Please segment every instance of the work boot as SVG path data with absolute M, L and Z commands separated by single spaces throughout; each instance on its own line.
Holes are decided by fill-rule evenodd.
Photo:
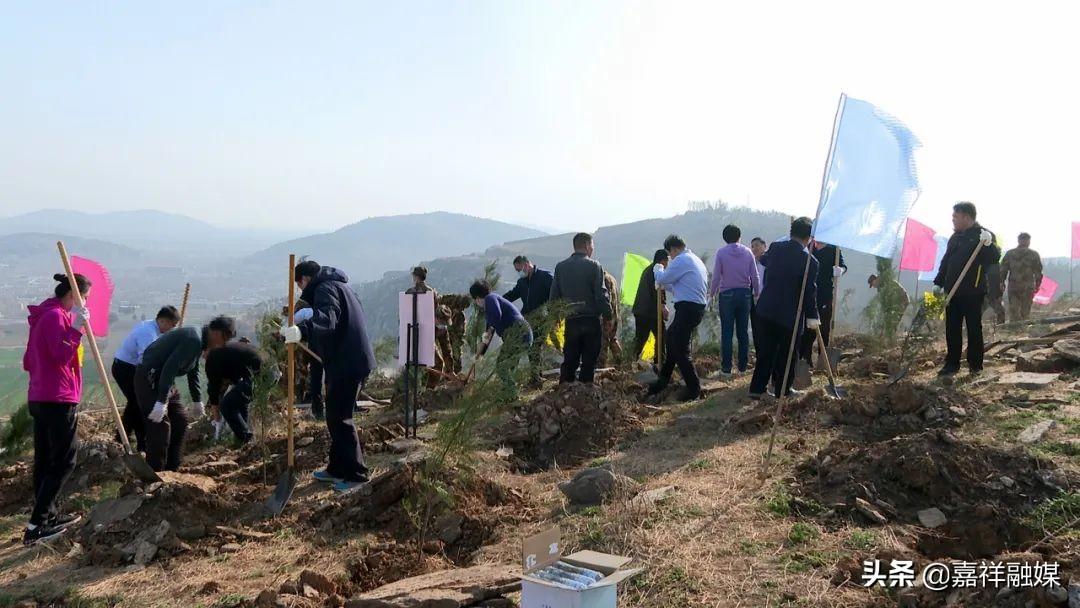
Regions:
M 693 388 L 687 387 L 678 392 L 677 399 L 681 402 L 688 402 L 698 400 L 701 396 L 700 388 Z
M 942 377 L 953 376 L 959 372 L 959 366 L 955 366 L 947 364 L 937 373 L 937 377 Z
M 662 392 L 667 388 L 668 384 L 667 380 L 660 379 L 655 382 L 650 384 L 647 392 L 647 396 L 653 396 L 658 394 Z

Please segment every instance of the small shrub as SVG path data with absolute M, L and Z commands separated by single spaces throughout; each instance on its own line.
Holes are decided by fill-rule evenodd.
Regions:
M 792 545 L 807 543 L 820 537 L 820 533 L 817 528 L 811 524 L 803 522 L 798 522 L 794 524 L 789 532 L 788 540 Z

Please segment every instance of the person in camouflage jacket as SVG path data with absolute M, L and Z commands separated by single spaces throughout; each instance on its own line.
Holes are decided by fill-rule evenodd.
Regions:
M 1021 233 L 1018 238 L 1018 246 L 1008 251 L 1001 262 L 1001 286 L 1007 285 L 1009 316 L 1010 322 L 1029 319 L 1033 297 L 1040 287 L 1043 276 L 1043 267 L 1039 253 L 1030 248 L 1031 236 L 1027 233 Z

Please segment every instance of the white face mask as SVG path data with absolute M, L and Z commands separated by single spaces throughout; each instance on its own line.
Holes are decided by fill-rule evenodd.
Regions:
M 527 278 L 528 275 L 526 270 L 520 270 L 516 272 L 520 278 Z

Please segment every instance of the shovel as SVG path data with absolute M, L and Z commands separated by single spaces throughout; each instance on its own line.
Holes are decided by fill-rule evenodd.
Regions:
M 946 309 L 961 283 L 964 279 L 984 246 L 981 240 L 980 240 L 962 270 L 959 276 L 950 290 L 945 300 L 944 307 Z M 911 362 L 905 362 L 904 367 L 890 377 L 887 385 L 892 385 L 907 376 Z M 913 327 L 911 331 L 913 332 L 917 323 L 920 325 L 926 321 L 925 311 L 921 307 L 912 323 Z
M 812 379 L 809 365 L 804 359 L 800 358 L 796 363 L 795 374 L 792 383 L 792 387 L 797 390 L 804 390 L 812 386 Z
M 832 312 L 830 320 L 830 336 L 835 336 L 835 322 L 837 315 L 838 298 L 840 277 L 834 277 L 832 305 Z M 831 346 L 827 346 L 824 351 L 824 356 L 827 360 L 829 368 L 834 371 L 838 369 L 838 365 L 842 356 L 842 350 Z M 835 247 L 835 254 L 834 267 L 839 267 L 841 262 L 841 252 L 839 247 Z M 819 359 L 817 365 L 818 369 L 825 370 L 823 362 Z
M 89 321 L 87 320 L 84 333 L 88 339 L 99 376 L 104 386 L 107 397 L 119 431 L 124 450 L 123 461 L 126 467 L 139 479 L 147 483 L 153 483 L 163 481 L 160 477 L 150 466 L 140 454 L 133 452 L 124 426 L 101 354 Z M 74 275 L 66 249 L 63 243 L 58 240 L 57 245 L 76 304 L 81 307 L 85 305 L 82 296 L 77 287 Z
M 268 499 L 264 506 L 264 512 L 271 517 L 279 515 L 283 510 L 293 494 L 297 481 L 295 466 L 293 423 L 295 395 L 295 348 L 293 343 L 286 344 L 287 360 L 286 381 L 287 379 L 286 400 L 287 440 L 287 469 L 280 477 L 273 493 Z M 295 284 L 293 280 L 295 264 L 295 254 L 290 254 L 289 258 L 288 281 L 288 321 L 290 326 L 294 323 L 295 291 Z
M 845 389 L 836 385 L 832 367 L 826 352 L 826 347 L 820 331 L 816 331 L 816 337 L 821 353 L 821 358 L 825 361 L 826 367 L 826 371 L 828 378 L 828 387 L 825 391 L 835 398 L 845 398 L 849 392 Z
M 178 327 L 182 327 L 184 323 L 190 292 L 191 284 L 186 282 L 185 286 L 179 315 Z

